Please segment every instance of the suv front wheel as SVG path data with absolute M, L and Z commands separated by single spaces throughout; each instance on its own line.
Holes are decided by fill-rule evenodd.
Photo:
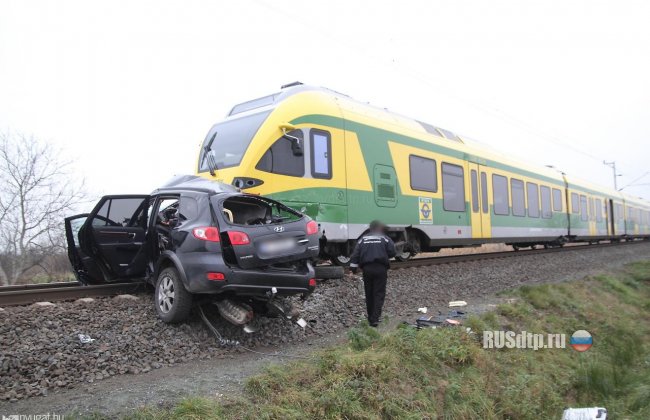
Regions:
M 185 288 L 181 281 L 180 276 L 176 268 L 168 267 L 160 272 L 156 285 L 155 292 L 155 307 L 158 315 L 164 322 L 171 323 L 181 322 L 188 318 L 191 310 L 192 302 L 192 296 Z

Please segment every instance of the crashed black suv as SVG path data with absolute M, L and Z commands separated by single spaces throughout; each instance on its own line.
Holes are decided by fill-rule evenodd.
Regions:
M 271 199 L 242 193 L 234 187 L 193 176 L 178 177 L 149 195 L 111 195 L 103 197 L 90 214 L 82 214 L 66 218 L 65 223 L 69 257 L 78 280 L 85 284 L 96 284 L 134 279 L 143 279 L 155 286 L 155 307 L 160 318 L 167 322 L 178 322 L 188 318 L 194 301 L 213 301 L 224 318 L 238 325 L 246 325 L 254 314 L 284 313 L 283 297 L 295 295 L 308 296 L 315 288 L 313 261 L 318 256 L 318 224 L 307 216 Z

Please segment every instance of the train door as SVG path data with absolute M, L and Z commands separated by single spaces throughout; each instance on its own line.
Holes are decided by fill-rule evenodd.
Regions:
M 470 207 L 472 234 L 472 238 L 491 238 L 491 225 L 489 209 L 488 195 L 487 174 L 484 166 L 477 163 L 469 162 L 468 165 L 469 169 L 470 191 Z
M 613 236 L 616 235 L 616 222 L 614 219 L 614 202 L 611 198 L 607 200 L 607 227 L 609 236 Z
M 589 215 L 588 219 L 589 229 L 589 235 L 592 236 L 596 236 L 597 233 L 596 218 L 595 200 L 593 196 L 589 196 L 588 199 Z

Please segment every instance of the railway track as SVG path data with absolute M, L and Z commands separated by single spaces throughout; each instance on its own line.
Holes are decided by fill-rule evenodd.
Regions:
M 123 283 L 116 283 L 84 286 L 77 282 L 69 282 L 65 283 L 54 283 L 38 284 L 20 285 L 0 287 L 0 307 L 9 306 L 25 305 L 37 302 L 48 301 L 59 301 L 70 300 L 87 297 L 94 297 L 111 296 L 120 294 L 133 293 L 144 290 L 144 283 L 139 282 Z
M 606 243 L 595 245 L 574 245 L 562 247 L 557 247 L 545 249 L 536 249 L 513 251 L 494 252 L 446 256 L 417 258 L 410 260 L 401 262 L 397 261 L 391 263 L 391 269 L 399 269 L 417 267 L 430 266 L 442 264 L 457 263 L 471 261 L 507 258 L 523 256 L 530 256 L 550 253 L 575 251 L 593 249 L 605 247 L 632 245 L 638 243 L 642 243 L 645 241 L 635 241 Z
M 77 282 L 59 282 L 55 283 L 17 285 L 0 287 L 0 307 L 9 306 L 25 305 L 43 301 L 60 301 L 71 300 L 86 297 L 98 297 L 139 292 L 145 290 L 145 284 L 140 282 L 122 283 L 116 283 L 84 286 Z M 391 269 L 398 269 L 483 260 L 508 258 L 560 252 L 570 252 L 604 247 L 632 245 L 644 241 L 631 241 L 633 242 L 609 243 L 594 245 L 580 245 L 543 249 L 482 253 L 448 256 L 417 258 L 408 261 L 391 263 Z

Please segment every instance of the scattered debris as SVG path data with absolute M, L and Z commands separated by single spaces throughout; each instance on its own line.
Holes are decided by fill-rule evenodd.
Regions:
M 34 306 L 43 307 L 51 307 L 56 306 L 54 303 L 46 301 L 42 301 L 44 302 L 36 302 L 32 305 Z
M 254 333 L 258 331 L 258 329 L 257 327 L 250 324 L 247 324 L 243 326 L 243 331 L 246 333 L 250 334 Z
M 569 408 L 565 409 L 563 413 L 562 420 L 606 420 L 607 416 L 607 409 L 602 407 L 592 407 L 590 408 Z
M 457 310 L 452 310 L 447 313 L 443 315 L 439 310 L 438 315 L 424 316 L 419 317 L 416 321 L 415 325 L 418 329 L 425 328 L 434 328 L 446 326 L 457 326 L 462 324 L 462 319 L 466 318 L 466 312 Z
M 79 339 L 80 343 L 85 344 L 91 343 L 95 341 L 96 340 L 87 335 L 83 334 L 78 334 Z
M 3 312 L 4 310 L 4 309 L 0 307 L 0 312 Z
M 467 305 L 467 302 L 465 301 L 460 300 L 456 301 L 450 301 L 448 306 L 451 307 L 462 307 Z
M 426 308 L 428 307 L 420 307 L 422 308 L 418 308 L 418 312 L 425 314 L 426 314 L 428 309 Z
M 301 318 L 296 321 L 296 322 L 298 325 L 304 329 L 306 327 L 307 323 L 303 318 Z
M 139 297 L 129 294 L 122 294 L 114 297 L 114 299 L 123 300 L 139 301 Z

